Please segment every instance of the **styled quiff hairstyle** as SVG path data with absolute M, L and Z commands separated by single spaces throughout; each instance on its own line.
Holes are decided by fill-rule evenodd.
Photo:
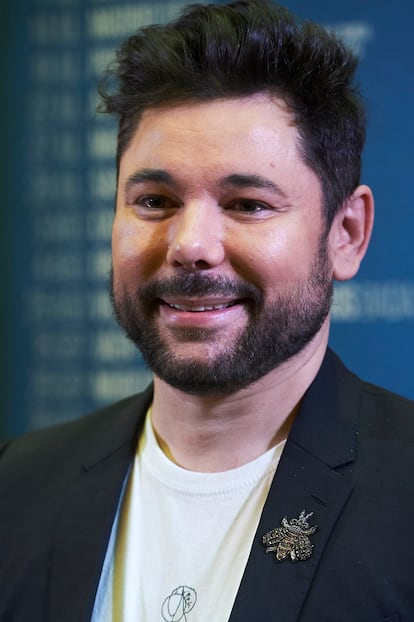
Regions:
M 365 137 L 365 117 L 361 99 L 354 84 L 354 73 L 358 60 L 337 38 L 318 25 L 297 20 L 287 9 L 266 0 L 238 0 L 225 5 L 192 5 L 184 8 L 179 18 L 165 25 L 154 25 L 141 28 L 122 45 L 113 64 L 107 71 L 100 88 L 102 100 L 101 111 L 117 115 L 119 119 L 117 166 L 132 137 L 143 112 L 146 108 L 228 98 L 248 97 L 259 92 L 283 99 L 293 113 L 300 140 L 298 146 L 303 160 L 317 175 L 321 182 L 326 223 L 329 228 L 334 216 L 359 183 L 361 168 L 361 154 Z

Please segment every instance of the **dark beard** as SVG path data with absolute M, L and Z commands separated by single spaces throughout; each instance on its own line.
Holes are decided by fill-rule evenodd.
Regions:
M 184 392 L 198 395 L 223 396 L 247 387 L 301 351 L 319 331 L 330 310 L 333 288 L 325 239 L 309 273 L 309 278 L 288 295 L 280 295 L 278 300 L 266 306 L 262 291 L 251 283 L 210 276 L 206 273 L 198 272 L 147 283 L 133 296 L 125 292 L 115 292 L 113 274 L 111 274 L 111 300 L 117 321 L 127 336 L 140 350 L 145 361 L 155 374 L 167 383 Z M 205 363 L 192 360 L 182 361 L 175 356 L 174 351 L 159 334 L 153 319 L 158 309 L 158 298 L 183 295 L 202 296 L 232 296 L 246 302 L 250 317 L 249 323 L 232 345 L 223 349 L 214 360 Z M 183 338 L 202 341 L 208 338 L 208 333 L 201 329 L 187 329 Z

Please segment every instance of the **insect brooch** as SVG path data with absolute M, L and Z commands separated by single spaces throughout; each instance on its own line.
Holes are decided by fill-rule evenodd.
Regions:
M 306 514 L 304 509 L 298 517 L 288 520 L 285 516 L 281 522 L 281 526 L 270 531 L 263 536 L 262 541 L 266 548 L 266 553 L 274 552 L 278 562 L 290 557 L 293 562 L 305 560 L 311 557 L 312 553 L 313 545 L 310 540 L 309 536 L 313 535 L 317 530 L 317 526 L 310 526 L 307 521 L 313 514 L 313 512 Z

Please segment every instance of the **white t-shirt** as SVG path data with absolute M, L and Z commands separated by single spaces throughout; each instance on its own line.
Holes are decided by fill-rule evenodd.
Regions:
M 229 471 L 217 473 L 202 473 L 185 470 L 168 459 L 158 445 L 148 416 L 114 527 L 96 600 L 92 622 L 210 622 L 215 619 L 224 622 L 229 618 L 250 551 L 262 510 L 285 443 L 281 443 L 250 463 Z

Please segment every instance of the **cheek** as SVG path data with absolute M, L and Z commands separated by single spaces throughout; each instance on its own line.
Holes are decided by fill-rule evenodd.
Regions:
M 145 226 L 141 226 L 136 222 L 121 218 L 115 218 L 112 233 L 112 252 L 114 275 L 117 280 L 127 281 L 133 279 L 146 279 L 160 266 L 163 260 L 163 254 L 165 254 L 163 237 L 159 231 Z
M 242 237 L 233 238 L 231 245 L 233 251 L 233 268 L 242 277 L 257 285 L 266 295 L 272 297 L 278 294 L 286 293 L 309 279 L 309 272 L 319 251 L 319 243 L 321 231 L 317 223 L 293 217 L 289 217 L 272 220 L 259 227 L 250 227 Z
M 232 265 L 236 272 L 257 285 L 262 289 L 273 284 L 290 282 L 294 274 L 301 270 L 304 263 L 304 243 L 299 243 L 297 235 L 292 235 L 287 228 L 276 225 L 267 229 L 259 227 L 255 230 L 252 226 L 244 237 L 233 240 L 230 246 L 233 250 L 232 255 Z

